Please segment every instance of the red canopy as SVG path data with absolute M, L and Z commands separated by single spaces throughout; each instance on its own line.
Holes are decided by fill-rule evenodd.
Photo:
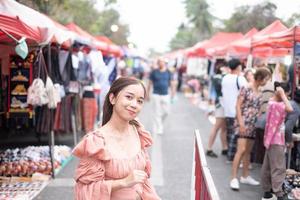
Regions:
M 282 24 L 280 20 L 277 20 L 253 36 L 251 43 L 252 51 L 253 55 L 259 57 L 280 57 L 289 54 L 289 50 L 287 49 L 282 48 L 280 49 L 273 49 L 269 47 L 265 46 L 256 46 L 256 44 L 258 44 L 262 41 L 266 41 L 270 36 L 271 35 L 275 33 L 288 30 L 288 28 L 284 25 Z
M 72 31 L 89 40 L 89 42 L 93 45 L 98 49 L 101 51 L 107 51 L 108 49 L 108 47 L 106 43 L 104 42 L 102 42 L 98 40 L 93 36 L 87 32 L 82 29 L 74 23 L 70 23 L 66 25 L 65 25 L 68 29 Z
M 42 37 L 39 28 L 31 26 L 29 26 L 25 23 L 20 20 L 19 17 L 12 17 L 0 14 L 0 25 L 1 29 L 7 32 L 17 39 L 19 39 L 22 37 L 26 37 L 27 39 L 26 41 L 30 43 L 38 43 L 42 42 Z M 5 33 L 0 30 L 0 41 L 5 43 L 9 43 L 14 42 L 11 38 L 8 37 Z
M 235 40 L 228 44 L 222 45 L 224 46 L 217 47 L 214 53 L 214 56 L 222 56 L 222 57 L 226 56 L 226 54 L 232 55 L 234 53 L 232 53 L 235 49 L 236 47 L 241 48 L 241 47 L 243 48 L 245 44 L 245 41 L 248 42 L 248 40 L 250 45 L 250 38 L 255 34 L 258 32 L 256 28 L 253 28 L 245 34 L 242 38 Z
M 291 50 L 292 49 L 284 48 L 279 48 L 275 49 L 268 47 L 260 47 L 262 48 L 257 48 L 253 49 L 252 54 L 255 57 L 267 58 L 270 57 L 282 57 L 286 55 L 290 54 Z
M 254 45 L 254 47 L 260 47 L 264 46 L 265 47 L 282 48 L 292 48 L 294 44 L 294 42 L 300 42 L 300 26 L 295 26 L 286 30 L 274 33 L 269 35 L 265 40 L 259 41 L 258 41 L 252 45 Z
M 248 55 L 250 53 L 251 43 L 251 39 L 256 33 L 257 35 L 258 30 L 255 28 L 253 28 L 245 34 L 241 39 L 235 41 L 228 45 L 227 50 L 228 54 L 232 56 L 244 57 Z
M 234 33 L 218 32 L 220 33 L 216 33 L 211 39 L 198 43 L 193 47 L 193 51 L 190 53 L 190 57 L 192 55 L 200 57 L 210 56 L 213 55 L 213 54 L 217 47 L 219 47 L 229 43 L 234 40 L 236 40 L 241 38 L 244 36 L 240 33 Z
M 108 45 L 108 49 L 107 51 L 108 53 L 113 55 L 117 57 L 123 56 L 123 52 L 121 48 L 117 45 L 113 43 L 110 39 L 104 36 L 95 36 L 95 38 L 99 41 L 104 42 Z
M 0 0 L 0 11 L 1 15 L 0 20 L 0 27 L 4 30 L 10 33 L 14 36 L 18 36 L 18 38 L 23 36 L 37 43 L 43 43 L 45 44 L 51 42 L 55 36 L 56 41 L 60 44 L 72 38 L 72 36 L 67 32 L 55 25 L 54 21 L 45 15 L 39 12 L 21 4 L 13 0 Z M 2 40 L 6 41 L 4 40 L 12 41 L 2 36 L 4 35 L 2 32 L 0 36 Z
M 284 31 L 288 29 L 285 25 L 282 24 L 280 20 L 276 20 L 271 24 L 260 31 L 256 34 L 254 36 L 251 42 L 252 47 L 256 46 L 256 44 L 262 41 L 267 40 L 270 35 L 275 33 L 277 32 Z

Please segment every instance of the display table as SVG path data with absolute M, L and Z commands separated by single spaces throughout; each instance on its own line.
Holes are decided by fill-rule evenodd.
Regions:
M 40 180 L 33 178 L 13 177 L 7 178 L 9 177 L 0 177 L 0 200 L 29 200 L 33 199 L 46 187 L 49 182 L 46 177 L 45 180 Z

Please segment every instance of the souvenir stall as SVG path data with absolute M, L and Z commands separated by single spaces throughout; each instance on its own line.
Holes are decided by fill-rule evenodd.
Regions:
M 61 168 L 71 159 L 71 151 L 70 147 L 58 145 L 54 146 L 53 142 L 48 144 L 48 140 L 53 141 L 54 137 L 51 138 L 51 123 L 49 126 L 49 132 L 45 131 L 46 142 L 34 140 L 30 142 L 32 132 L 38 132 L 37 128 L 39 124 L 46 124 L 38 119 L 39 111 L 44 104 L 50 114 L 54 114 L 59 97 L 51 94 L 58 94 L 53 84 L 54 78 L 50 60 L 55 57 L 46 51 L 52 47 L 45 45 L 51 41 L 57 44 L 62 44 L 72 39 L 73 35 L 69 35 L 67 31 L 58 27 L 47 17 L 31 9 L 11 0 L 5 0 L 0 3 L 1 16 L 0 24 L 1 80 L 1 127 L 0 170 L 0 199 L 31 199 L 40 192 L 47 183 L 48 179 L 58 173 Z M 44 51 L 50 59 L 46 59 L 48 65 L 44 64 L 42 69 L 42 55 Z M 44 80 L 38 78 L 45 75 L 50 75 Z M 36 146 L 26 145 L 30 143 Z M 50 117 L 48 121 L 52 121 Z M 5 133 L 13 133 L 8 135 Z M 43 93 L 44 95 L 38 96 Z

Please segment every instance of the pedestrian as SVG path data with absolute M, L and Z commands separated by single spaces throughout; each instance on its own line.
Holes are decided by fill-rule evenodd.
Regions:
M 236 115 L 236 106 L 237 98 L 240 88 L 244 87 L 248 84 L 244 76 L 240 76 L 242 65 L 241 67 L 241 62 L 237 59 L 232 59 L 228 61 L 228 67 L 232 70 L 228 74 L 223 77 L 222 82 L 223 105 L 224 110 L 225 122 L 226 120 L 227 138 L 228 147 L 227 158 L 228 162 L 231 162 L 233 160 L 236 149 L 236 138 L 234 126 L 234 123 Z
M 235 127 L 237 131 L 237 135 L 238 139 L 237 144 L 237 151 L 235 154 L 232 166 L 232 175 L 230 183 L 230 187 L 234 190 L 239 190 L 239 182 L 237 178 L 238 169 L 240 164 L 240 161 L 243 160 L 243 166 L 242 175 L 240 179 L 241 183 L 252 185 L 259 185 L 259 182 L 253 179 L 249 174 L 250 155 L 254 143 L 255 137 L 255 123 L 257 118 L 259 114 L 260 107 L 262 103 L 261 96 L 261 92 L 259 91 L 259 87 L 265 85 L 267 81 L 271 78 L 271 72 L 266 68 L 260 68 L 255 72 L 254 77 L 254 82 L 249 84 L 245 87 L 242 87 L 239 94 L 236 105 L 236 111 L 237 119 L 235 123 Z
M 286 166 L 285 151 L 286 143 L 285 139 L 285 121 L 287 113 L 293 112 L 293 108 L 287 97 L 283 88 L 282 88 L 280 83 L 276 82 L 274 84 L 275 92 L 274 96 L 269 100 L 268 106 L 266 124 L 264 135 L 264 145 L 266 149 L 261 173 L 262 175 L 262 185 L 264 193 L 262 200 L 273 199 L 274 197 L 271 191 L 275 194 L 278 200 L 283 200 L 288 199 L 284 193 L 282 187 L 286 174 Z M 288 149 L 292 147 L 292 142 L 291 139 L 287 145 Z M 292 126 L 287 129 L 292 130 Z M 286 124 L 287 126 L 292 124 Z M 287 131 L 291 133 L 291 131 Z
M 222 89 L 221 87 L 222 79 L 224 76 L 222 73 L 221 68 L 219 68 L 214 76 L 213 75 L 212 82 L 212 86 L 213 84 L 216 91 L 216 98 L 215 105 L 216 103 L 215 110 L 215 115 L 216 121 L 212 128 L 210 133 L 206 155 L 210 157 L 217 158 L 217 154 L 212 150 L 212 147 L 215 141 L 217 135 L 220 130 L 220 135 L 222 146 L 222 150 L 221 154 L 226 156 L 228 147 L 227 143 L 226 134 L 226 125 L 225 121 L 223 104 L 222 99 Z
M 172 76 L 169 70 L 167 69 L 165 61 L 161 59 L 158 59 L 158 69 L 154 69 L 150 74 L 148 88 L 148 101 L 150 98 L 150 92 L 152 85 L 153 87 L 153 94 L 152 96 L 153 100 L 154 106 L 153 113 L 154 111 L 153 133 L 162 135 L 164 131 L 163 127 L 163 123 L 169 113 L 171 99 L 175 98 L 174 97 L 174 90 L 172 80 Z M 171 92 L 171 96 L 170 98 L 170 93 Z
M 135 120 L 138 114 L 141 110 L 146 96 L 146 90 L 143 84 L 139 80 L 132 78 L 126 78 L 122 77 L 114 81 L 105 99 L 103 110 L 103 118 L 102 127 L 88 133 L 74 149 L 73 154 L 81 159 L 76 170 L 75 179 L 76 183 L 75 188 L 75 200 L 93 200 L 97 199 L 106 200 L 137 200 L 147 199 L 156 200 L 160 200 L 149 180 L 151 165 L 146 149 L 153 143 L 149 133 L 145 131 L 142 125 Z

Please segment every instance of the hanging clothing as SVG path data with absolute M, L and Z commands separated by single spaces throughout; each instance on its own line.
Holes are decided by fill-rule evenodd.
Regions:
M 51 66 L 48 66 L 48 61 L 47 63 L 48 57 L 48 48 L 44 48 L 43 52 L 47 67 L 49 77 L 51 78 L 54 83 L 62 83 L 62 80 L 60 72 L 59 57 L 59 51 L 58 47 L 53 46 L 52 45 L 50 49 L 51 51 L 51 58 L 50 56 L 51 62 Z
M 98 109 L 97 101 L 94 95 L 93 91 L 86 91 L 83 93 L 82 106 L 82 115 L 83 125 L 83 129 L 86 133 L 92 131 L 94 128 L 98 112 L 97 113 Z

